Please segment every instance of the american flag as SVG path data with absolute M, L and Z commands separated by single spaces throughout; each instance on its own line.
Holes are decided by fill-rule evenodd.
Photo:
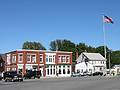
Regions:
M 107 17 L 109 16 L 104 16 L 104 22 L 107 23 L 112 23 L 113 24 L 114 23 L 112 19 L 113 18 Z

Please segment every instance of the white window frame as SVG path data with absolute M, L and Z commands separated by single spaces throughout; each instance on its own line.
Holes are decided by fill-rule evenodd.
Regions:
M 12 55 L 12 63 L 16 63 L 16 55 Z
M 36 63 L 36 56 L 37 55 L 33 54 L 31 56 L 31 61 L 32 63 Z M 33 56 L 34 56 L 34 57 L 33 58 Z

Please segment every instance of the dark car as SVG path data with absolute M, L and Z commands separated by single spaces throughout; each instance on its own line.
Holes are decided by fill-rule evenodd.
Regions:
M 103 74 L 103 72 L 97 72 L 93 73 L 93 76 L 102 76 Z
M 25 80 L 26 79 L 38 78 L 39 79 L 41 75 L 41 72 L 40 71 L 36 71 L 28 70 L 24 76 Z
M 14 82 L 15 81 L 23 81 L 23 78 L 21 74 L 17 73 L 17 71 L 8 71 L 3 74 L 3 80 L 4 78 L 5 82 L 10 81 Z

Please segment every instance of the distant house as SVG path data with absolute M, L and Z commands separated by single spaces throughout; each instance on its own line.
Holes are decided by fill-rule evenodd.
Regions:
M 80 72 L 82 74 L 85 72 L 89 73 L 93 74 L 91 73 L 98 72 L 104 72 L 102 73 L 106 74 L 106 60 L 101 54 L 97 53 L 88 53 L 85 52 L 81 53 L 81 55 L 77 58 L 76 62 L 78 63 L 75 65 L 75 72 Z

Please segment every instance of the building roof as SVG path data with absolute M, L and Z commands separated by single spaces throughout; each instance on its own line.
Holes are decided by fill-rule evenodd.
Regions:
M 93 60 L 107 60 L 99 53 L 88 53 L 85 52 L 83 53 L 88 59 Z
M 48 51 L 44 50 L 35 50 L 23 49 L 16 49 L 18 50 L 7 52 L 9 53 L 19 51 L 26 51 L 39 52 L 52 53 L 71 53 L 73 52 L 63 51 L 52 51 L 46 50 Z M 6 52 L 6 54 L 7 54 L 7 53 Z

